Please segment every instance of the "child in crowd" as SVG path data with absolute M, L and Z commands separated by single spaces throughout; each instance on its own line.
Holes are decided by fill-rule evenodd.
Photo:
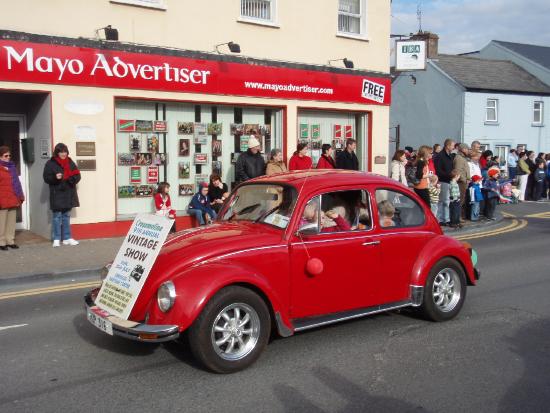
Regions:
M 395 212 L 395 208 L 388 200 L 384 200 L 378 203 L 378 209 L 380 225 L 382 227 L 390 227 L 395 226 L 393 219 Z
M 199 185 L 199 191 L 194 195 L 189 204 L 188 209 L 188 213 L 196 218 L 199 225 L 209 224 L 216 219 L 217 215 L 215 211 L 211 208 L 210 201 L 208 194 L 208 184 L 204 182 Z
M 460 223 L 461 209 L 460 191 L 458 183 L 460 176 L 459 171 L 454 168 L 451 172 L 451 179 L 449 188 L 450 200 L 449 211 L 450 209 L 450 226 L 453 228 L 461 228 L 462 224 Z
M 494 215 L 495 210 L 497 204 L 500 197 L 500 185 L 498 180 L 500 172 L 498 168 L 492 168 L 488 170 L 488 179 L 485 180 L 484 184 L 484 188 L 486 192 L 485 209 L 485 216 L 490 220 L 495 220 Z
M 175 220 L 170 231 L 171 232 L 176 232 L 176 223 L 175 225 L 176 212 L 171 206 L 171 201 L 169 193 L 170 188 L 170 184 L 166 182 L 161 182 L 158 186 L 157 191 L 153 198 L 154 198 L 155 207 L 156 211 L 155 214 L 159 216 L 163 216 Z
M 429 185 L 428 189 L 430 198 L 430 207 L 433 215 L 437 217 L 439 197 L 441 191 L 440 187 L 442 186 L 438 182 L 438 176 L 434 174 L 429 177 Z
M 480 202 L 483 201 L 483 195 L 481 189 L 481 185 L 482 177 L 479 175 L 472 176 L 469 192 L 470 192 L 470 217 L 471 221 L 478 221 L 480 213 Z
M 545 163 L 542 159 L 537 163 L 537 168 L 534 172 L 533 177 L 534 182 L 533 193 L 533 201 L 540 201 L 544 190 L 546 176 L 545 167 Z

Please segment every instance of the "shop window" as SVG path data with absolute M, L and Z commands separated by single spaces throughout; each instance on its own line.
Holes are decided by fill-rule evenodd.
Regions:
M 339 0 L 338 7 L 338 34 L 366 37 L 366 0 Z
M 110 0 L 111 3 L 117 3 L 138 6 L 151 8 L 163 10 L 166 10 L 166 0 Z
M 277 20 L 275 18 L 276 4 L 276 0 L 241 0 L 241 18 L 245 20 L 249 20 L 257 22 L 264 22 L 273 23 Z
M 533 124 L 536 125 L 542 125 L 543 121 L 543 102 L 541 101 L 536 101 L 534 102 L 533 111 Z
M 266 159 L 269 152 L 273 147 L 282 148 L 282 113 L 280 109 L 256 107 L 237 107 L 226 105 L 197 105 L 193 103 L 135 101 L 117 100 L 115 112 L 117 133 L 116 138 L 117 165 L 116 170 L 118 191 L 117 204 L 117 219 L 130 219 L 137 213 L 154 211 L 152 197 L 158 182 L 169 182 L 172 205 L 180 215 L 184 214 L 192 195 L 196 192 L 200 183 L 208 182 L 211 174 L 220 175 L 223 182 L 227 184 L 230 190 L 234 187 L 235 163 L 241 152 L 246 151 L 250 130 L 257 130 L 261 135 L 262 153 Z
M 507 161 L 508 155 L 510 148 L 508 145 L 496 145 L 495 147 L 495 151 L 494 156 L 498 156 L 499 158 L 499 168 L 504 169 L 507 167 Z
M 488 122 L 494 123 L 498 122 L 498 100 L 496 99 L 487 99 L 486 106 L 486 117 L 485 121 Z
M 403 193 L 387 189 L 380 189 L 376 191 L 376 198 L 378 214 L 378 226 L 384 229 L 390 229 L 394 227 L 403 227 L 420 226 L 424 224 L 425 220 L 425 214 L 419 204 L 407 195 Z

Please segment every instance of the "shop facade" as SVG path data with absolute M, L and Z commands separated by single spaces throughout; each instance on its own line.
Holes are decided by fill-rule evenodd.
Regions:
M 192 225 L 186 214 L 187 205 L 199 182 L 207 181 L 212 173 L 219 174 L 230 187 L 234 181 L 234 162 L 246 146 L 250 130 L 261 133 L 263 154 L 267 155 L 272 148 L 281 148 L 287 161 L 299 141 L 308 141 L 313 158 L 319 157 L 321 144 L 329 143 L 339 150 L 347 137 L 357 139 L 361 170 L 382 173 L 386 172 L 390 92 L 390 76 L 381 73 L 143 46 L 0 31 L 0 127 L 13 131 L 0 136 L 21 150 L 19 165 L 28 195 L 25 208 L 21 212 L 20 227 L 48 237 L 50 224 L 47 189 L 42 180 L 42 169 L 56 143 L 65 142 L 82 172 L 82 180 L 78 188 L 81 206 L 73 211 L 75 237 L 81 238 L 119 235 L 125 233 L 134 214 L 153 211 L 152 193 L 158 181 L 171 183 L 171 198 L 177 212 L 179 228 Z M 17 125 L 4 123 L 4 119 L 18 121 Z

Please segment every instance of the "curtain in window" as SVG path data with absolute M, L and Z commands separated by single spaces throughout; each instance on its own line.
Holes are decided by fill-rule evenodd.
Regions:
M 341 32 L 360 34 L 361 32 L 361 15 L 360 0 L 339 0 L 338 30 Z

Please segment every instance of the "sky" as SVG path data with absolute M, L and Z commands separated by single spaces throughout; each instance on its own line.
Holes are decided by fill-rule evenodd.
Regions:
M 422 30 L 436 33 L 439 37 L 439 53 L 455 54 L 480 50 L 492 40 L 497 40 L 550 46 L 550 0 L 396 0 L 392 0 L 392 26 L 391 33 L 407 35 L 418 30 L 417 5 L 421 3 L 422 15 Z

